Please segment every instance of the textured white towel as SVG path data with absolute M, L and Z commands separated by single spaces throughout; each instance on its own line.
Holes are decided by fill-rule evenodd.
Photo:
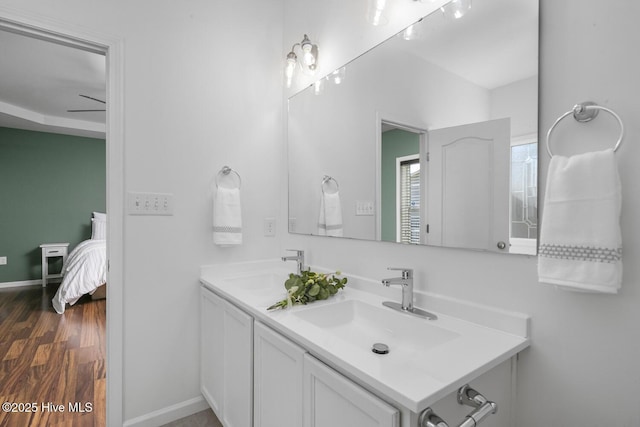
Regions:
M 318 234 L 322 235 L 338 237 L 342 237 L 343 235 L 342 212 L 339 192 L 337 191 L 333 193 L 322 192 L 318 225 Z
M 588 153 L 568 157 L 553 155 L 549 167 L 540 235 L 538 273 L 540 282 L 555 284 L 564 289 L 592 292 L 617 293 L 622 281 L 622 244 L 620 224 L 621 202 L 621 185 L 613 149 Z
M 231 245 L 238 245 L 242 243 L 242 228 L 241 211 L 240 190 L 237 188 L 230 188 L 218 187 L 214 197 L 213 216 L 213 239 L 215 244 L 224 246 Z

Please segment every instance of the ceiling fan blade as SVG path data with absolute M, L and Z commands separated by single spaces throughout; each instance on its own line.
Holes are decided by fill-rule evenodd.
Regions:
M 106 101 L 101 100 L 93 97 L 81 94 L 79 94 L 79 96 L 96 101 L 101 103 L 106 104 Z
M 80 109 L 76 110 L 67 110 L 67 112 L 102 112 L 107 111 L 104 109 Z

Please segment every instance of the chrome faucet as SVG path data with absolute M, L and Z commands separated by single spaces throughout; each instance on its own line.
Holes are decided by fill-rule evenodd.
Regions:
M 402 310 L 409 311 L 413 309 L 413 270 L 404 268 L 395 268 L 389 267 L 388 270 L 401 271 L 401 277 L 391 278 L 382 280 L 382 284 L 388 287 L 392 285 L 398 285 L 402 287 L 402 304 L 401 306 Z
M 388 301 L 381 303 L 385 306 L 403 312 L 432 320 L 436 320 L 437 316 L 434 314 L 420 309 L 413 306 L 413 270 L 405 268 L 395 268 L 389 267 L 388 270 L 394 270 L 401 271 L 401 276 L 382 280 L 382 284 L 388 287 L 392 285 L 398 285 L 402 287 L 402 304 L 399 303 Z
M 282 257 L 282 261 L 296 261 L 297 265 L 297 274 L 300 275 L 304 269 L 304 251 L 302 250 L 291 249 L 287 249 L 287 251 L 292 251 L 296 252 L 296 256 L 284 256 Z

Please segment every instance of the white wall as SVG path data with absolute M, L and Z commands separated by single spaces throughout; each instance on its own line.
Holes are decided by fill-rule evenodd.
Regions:
M 496 88 L 491 91 L 491 119 L 497 119 L 507 117 L 511 117 L 511 136 L 514 137 L 529 135 L 537 132 L 538 112 L 537 106 L 538 96 L 538 76 L 514 82 L 510 84 Z
M 218 0 L 156 1 L 0 0 L 0 8 L 91 34 L 105 34 L 124 41 L 124 158 L 124 191 L 168 192 L 174 195 L 175 209 L 172 217 L 125 217 L 124 314 L 124 421 L 199 397 L 198 315 L 198 281 L 200 265 L 236 260 L 274 257 L 278 249 L 277 239 L 262 236 L 262 218 L 277 216 L 280 191 L 285 185 L 280 172 L 285 166 L 282 157 L 282 4 L 280 0 L 255 0 L 232 2 Z M 214 248 L 211 236 L 212 203 L 210 185 L 217 171 L 226 163 L 242 175 L 244 244 L 236 248 Z
M 369 277 L 387 277 L 386 266 L 414 267 L 416 271 L 416 286 L 420 289 L 462 298 L 496 307 L 528 313 L 533 317 L 532 346 L 521 355 L 519 364 L 517 418 L 519 427 L 590 427 L 603 426 L 628 427 L 640 425 L 640 398 L 637 389 L 640 384 L 640 343 L 637 330 L 640 323 L 640 267 L 636 261 L 640 256 L 640 228 L 634 226 L 640 214 L 640 172 L 636 164 L 640 154 L 640 124 L 636 119 L 640 114 L 640 105 L 635 101 L 639 92 L 640 58 L 635 54 L 640 38 L 637 21 L 640 16 L 640 4 L 632 0 L 613 0 L 605 2 L 577 0 L 541 0 L 540 134 L 544 134 L 556 118 L 578 102 L 592 100 L 616 110 L 626 122 L 627 136 L 618 156 L 623 188 L 623 233 L 625 276 L 621 292 L 614 296 L 567 293 L 537 282 L 536 258 L 427 247 L 408 247 L 394 244 L 289 235 L 285 237 L 285 246 L 306 249 L 309 262 Z M 398 17 L 403 23 L 390 22 L 388 28 L 367 28 L 362 22 L 360 13 L 332 2 L 319 3 L 308 0 L 287 0 L 286 6 L 284 53 L 302 31 L 328 38 L 321 45 L 324 51 L 331 50 L 329 60 L 341 58 L 324 66 L 330 69 L 373 46 L 372 40 L 384 30 L 389 36 L 416 17 Z M 574 152 L 611 143 L 616 137 L 615 123 L 603 116 L 586 128 L 571 124 L 554 134 L 575 142 L 562 141 L 557 151 Z M 545 176 L 549 158 L 542 153 L 540 177 Z M 389 2 L 396 8 L 412 8 L 413 2 Z M 313 13 L 303 14 L 308 7 Z

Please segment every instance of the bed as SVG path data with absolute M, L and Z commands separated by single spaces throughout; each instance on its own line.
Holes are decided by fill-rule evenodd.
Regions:
M 74 305 L 82 295 L 94 293 L 98 288 L 106 283 L 106 215 L 94 212 L 92 219 L 92 237 L 78 244 L 67 257 L 62 269 L 63 279 L 52 301 L 56 313 L 63 314 L 67 304 Z

